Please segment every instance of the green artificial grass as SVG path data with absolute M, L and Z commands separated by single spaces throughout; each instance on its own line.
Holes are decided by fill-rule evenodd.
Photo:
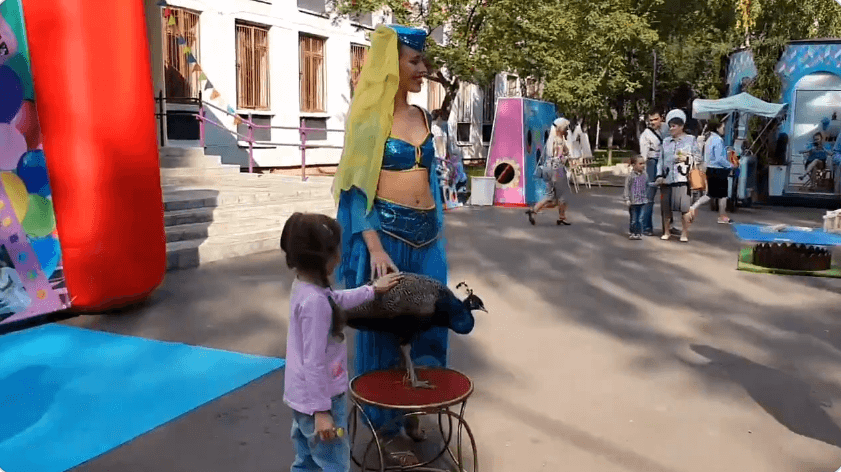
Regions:
M 781 275 L 795 275 L 820 277 L 841 278 L 841 267 L 833 263 L 830 269 L 823 271 L 804 271 L 783 269 L 769 268 L 759 266 L 752 264 L 753 256 L 753 247 L 747 247 L 740 250 L 737 268 L 739 270 L 756 273 L 761 273 Z

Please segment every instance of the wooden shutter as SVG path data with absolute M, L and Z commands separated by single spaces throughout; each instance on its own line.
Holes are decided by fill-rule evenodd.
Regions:
M 189 64 L 183 50 L 183 46 L 179 45 L 177 40 L 179 36 L 183 37 L 193 56 L 199 58 L 199 14 L 187 10 L 170 7 L 170 11 L 175 20 L 175 25 L 170 26 L 168 18 L 162 18 L 164 31 L 165 61 L 165 79 L 166 95 L 169 100 L 176 101 L 180 98 L 198 98 L 200 89 L 199 74 L 192 71 L 193 64 Z
M 268 28 L 245 24 L 236 24 L 237 55 L 237 103 L 239 108 L 265 110 L 269 109 L 269 63 Z
M 300 82 L 301 112 L 325 112 L 324 75 L 324 40 L 316 37 L 300 35 Z

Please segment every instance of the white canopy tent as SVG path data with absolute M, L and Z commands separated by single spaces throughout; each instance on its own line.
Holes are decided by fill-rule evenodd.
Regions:
M 693 101 L 692 108 L 693 117 L 697 119 L 708 119 L 714 115 L 728 114 L 736 112 L 743 114 L 750 114 L 760 116 L 767 118 L 774 118 L 781 114 L 787 106 L 787 104 L 782 104 L 768 103 L 745 92 L 718 100 L 705 99 L 697 99 Z

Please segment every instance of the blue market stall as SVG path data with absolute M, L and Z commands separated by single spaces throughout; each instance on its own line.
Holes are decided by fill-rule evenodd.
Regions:
M 781 120 L 777 137 L 781 152 L 780 161 L 768 167 L 768 191 L 770 203 L 801 204 L 838 208 L 841 204 L 841 182 L 835 182 L 834 172 L 831 151 L 820 157 L 824 163 L 818 172 L 806 173 L 807 162 L 816 156 L 811 152 L 815 146 L 816 135 L 820 135 L 822 147 L 833 148 L 841 131 L 841 39 L 793 40 L 787 45 L 774 70 L 781 81 L 781 103 L 790 104 Z M 750 49 L 737 50 L 730 56 L 727 74 L 728 95 L 736 95 L 745 90 L 758 73 Z M 728 124 L 728 142 L 737 142 L 746 136 L 747 119 L 738 116 Z
M 747 93 L 743 92 L 723 99 L 714 100 L 698 99 L 693 101 L 692 108 L 692 116 L 697 119 L 707 119 L 717 115 L 725 115 L 729 117 L 737 113 L 740 118 L 745 119 L 750 116 L 758 116 L 768 119 L 768 125 L 772 119 L 782 116 L 787 108 L 787 104 L 778 104 L 765 102 Z M 752 195 L 756 188 L 756 179 L 757 161 L 754 155 L 755 149 L 751 148 L 746 149 L 742 146 L 744 139 L 735 142 L 727 140 L 728 149 L 733 149 L 739 156 L 739 167 L 730 178 L 730 198 L 743 205 L 750 205 Z M 763 132 L 769 128 L 767 124 Z M 758 138 L 754 142 L 759 142 Z

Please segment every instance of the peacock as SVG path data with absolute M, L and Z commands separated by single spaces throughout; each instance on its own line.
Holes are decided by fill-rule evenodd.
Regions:
M 434 327 L 446 327 L 459 334 L 466 334 L 472 331 L 474 324 L 473 310 L 487 312 L 483 303 L 464 282 L 457 284 L 456 289 L 464 287 L 468 295 L 464 300 L 460 300 L 447 286 L 432 278 L 418 274 L 404 273 L 402 279 L 391 290 L 353 309 L 344 311 L 343 318 L 348 326 L 356 329 L 391 333 L 397 336 L 401 353 L 406 365 L 408 381 L 413 388 L 433 388 L 428 382 L 418 380 L 410 354 L 411 343 L 418 334 Z

